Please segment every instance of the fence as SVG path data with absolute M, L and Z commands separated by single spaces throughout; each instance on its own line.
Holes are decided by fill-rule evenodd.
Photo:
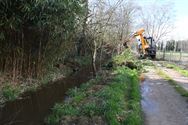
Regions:
M 158 51 L 157 54 L 157 58 L 159 59 L 163 59 L 170 62 L 174 62 L 184 65 L 188 67 L 188 52 L 184 52 L 180 53 L 182 52 L 167 51 L 166 52 Z

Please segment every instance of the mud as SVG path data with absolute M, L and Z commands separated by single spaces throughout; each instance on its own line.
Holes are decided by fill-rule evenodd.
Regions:
M 185 98 L 184 98 L 178 94 L 172 86 L 166 81 L 157 75 L 154 69 L 148 67 L 149 72 L 145 74 L 145 81 L 141 83 L 142 101 L 142 109 L 143 109 L 145 125 L 188 125 L 188 103 Z

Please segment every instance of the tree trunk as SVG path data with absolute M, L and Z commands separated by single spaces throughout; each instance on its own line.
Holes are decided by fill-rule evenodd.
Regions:
M 92 57 L 92 64 L 93 72 L 93 76 L 96 76 L 96 69 L 97 71 L 96 67 L 96 63 L 97 49 L 97 44 L 95 40 L 94 41 L 94 49 Z
M 162 59 L 165 60 L 165 58 L 166 48 L 164 48 L 163 51 L 163 55 Z
M 182 59 L 182 47 L 180 51 L 180 56 L 179 60 L 181 63 Z
M 172 50 L 170 50 L 170 58 L 169 60 L 171 63 L 172 59 Z
M 82 25 L 82 30 L 81 37 L 80 37 L 78 42 L 76 46 L 77 50 L 77 56 L 80 56 L 84 54 L 85 56 L 86 52 L 85 54 L 86 50 L 86 47 L 84 47 L 85 42 L 87 41 L 86 36 L 87 26 L 88 14 L 89 16 L 88 0 L 84 0 L 85 8 L 85 12 Z

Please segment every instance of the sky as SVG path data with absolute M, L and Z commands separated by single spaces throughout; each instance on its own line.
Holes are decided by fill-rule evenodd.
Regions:
M 171 34 L 170 32 L 169 38 L 172 39 L 179 40 L 188 39 L 188 0 L 170 0 L 172 1 L 168 0 L 137 0 L 139 4 L 146 6 L 152 4 L 153 2 L 157 2 L 159 4 L 164 4 L 165 2 L 169 2 L 173 3 L 174 13 L 174 17 L 175 15 L 174 19 L 173 24 L 174 22 L 174 29 Z
M 140 5 L 144 7 L 146 6 L 150 6 L 151 4 L 156 3 L 160 5 L 160 4 L 162 5 L 166 3 L 172 3 L 173 13 L 174 17 L 173 18 L 173 23 L 172 28 L 173 26 L 173 30 L 169 35 L 169 39 L 182 40 L 186 40 L 184 39 L 188 40 L 188 0 L 132 0 L 139 4 Z M 107 0 L 113 3 L 114 1 L 118 1 L 116 0 Z M 95 0 L 91 0 L 89 1 L 93 1 Z
M 188 39 L 188 0 L 175 0 L 175 4 L 176 18 L 175 25 L 176 29 L 175 29 L 177 36 L 176 40 L 177 39 Z

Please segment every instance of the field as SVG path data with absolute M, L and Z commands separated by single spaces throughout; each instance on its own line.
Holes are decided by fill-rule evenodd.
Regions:
M 165 60 L 170 62 L 174 62 L 178 64 L 182 64 L 181 65 L 185 66 L 185 68 L 188 68 L 188 53 L 186 52 L 182 52 L 182 57 L 180 53 L 181 52 L 166 52 L 165 55 L 165 59 L 164 57 Z M 158 51 L 157 54 L 157 58 L 159 59 L 163 58 L 163 52 Z

